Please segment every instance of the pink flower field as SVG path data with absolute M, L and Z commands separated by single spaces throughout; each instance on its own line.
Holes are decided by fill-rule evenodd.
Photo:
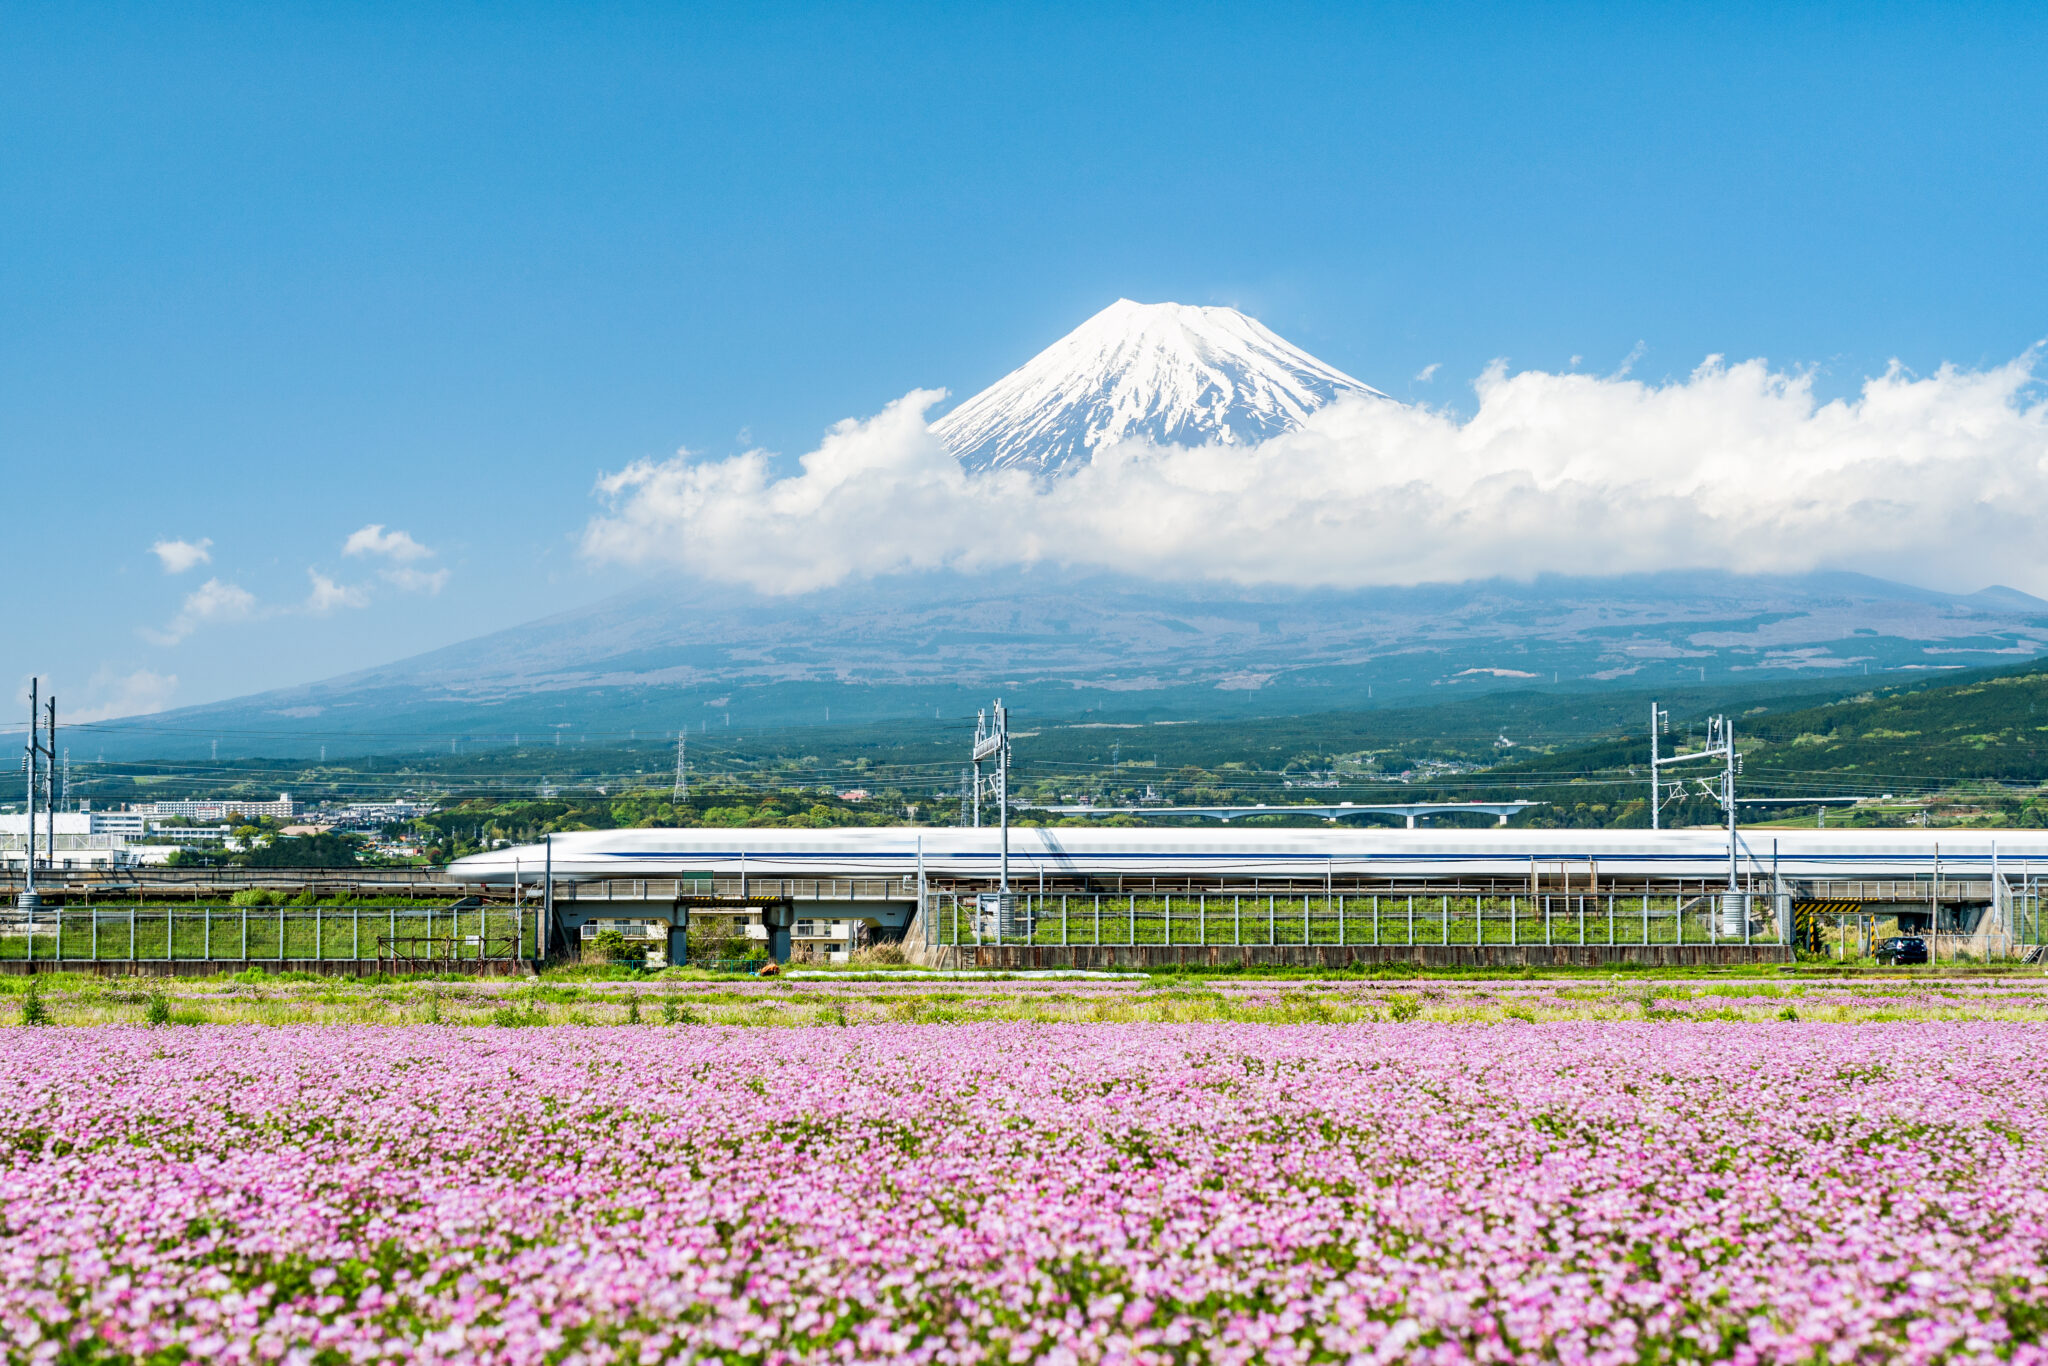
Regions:
M 1855 1025 L 1667 1023 L 1518 1026 L 995 1025 L 772 1029 L 256 1027 L 9 1029 L 0 1043 L 4 1334 L 18 1361 L 1049 1361 L 2039 1361 L 2048 1305 L 2048 1030 L 1982 1022 Z

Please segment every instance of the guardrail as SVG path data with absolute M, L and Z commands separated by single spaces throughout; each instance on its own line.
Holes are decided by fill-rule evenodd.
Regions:
M 1888 879 L 1877 880 L 1821 879 L 1803 880 L 1798 884 L 1807 889 L 1804 894 L 1814 900 L 1874 902 L 1896 904 L 1927 903 L 1932 900 L 1948 903 L 1990 903 L 1993 895 L 1993 883 L 1988 879 L 1944 879 L 1937 882 L 1932 880 Z

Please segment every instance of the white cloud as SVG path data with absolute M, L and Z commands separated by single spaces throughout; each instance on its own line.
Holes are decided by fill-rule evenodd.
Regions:
M 223 623 L 270 619 L 282 616 L 327 616 L 338 610 L 366 608 L 373 601 L 369 584 L 345 584 L 309 565 L 306 571 L 309 585 L 306 597 L 295 604 L 262 604 L 252 593 L 214 577 L 186 596 L 175 615 L 162 629 L 141 628 L 140 635 L 159 646 L 175 646 L 203 627 Z M 438 593 L 449 575 L 447 570 L 426 571 L 395 565 L 380 572 L 379 577 L 402 590 Z M 401 532 L 381 538 L 386 551 L 406 559 L 411 553 L 402 547 L 418 545 Z M 363 529 L 375 540 L 382 529 L 371 527 Z M 388 550 L 393 543 L 401 543 L 397 551 Z
M 423 592 L 431 595 L 439 593 L 449 578 L 449 572 L 446 568 L 428 571 L 407 567 L 395 567 L 381 571 L 379 577 L 404 592 Z
M 400 563 L 407 563 L 432 556 L 434 552 L 414 539 L 410 534 L 402 530 L 387 530 L 383 524 L 369 524 L 352 533 L 344 542 L 343 553 L 350 556 L 374 556 L 387 558 Z
M 60 715 L 60 721 L 82 724 L 114 718 L 152 714 L 166 710 L 178 686 L 178 676 L 140 668 L 125 675 L 103 668 L 95 672 L 87 686 L 83 704 Z
M 669 562 L 707 569 L 711 576 L 748 582 L 772 592 L 798 592 L 854 577 L 973 561 L 974 528 L 945 525 L 961 515 L 983 516 L 1004 490 L 1020 504 L 1034 501 L 1028 475 L 1009 470 L 971 480 L 926 426 L 923 412 L 944 395 L 939 391 L 918 389 L 866 421 L 845 420 L 835 425 L 818 449 L 802 457 L 800 476 L 774 478 L 768 453 L 757 450 L 719 461 L 693 461 L 686 453 L 664 462 L 640 461 L 599 481 L 598 491 L 612 503 L 611 514 L 594 519 L 585 530 L 583 549 L 594 558 L 632 563 Z
M 1436 408 L 1350 398 L 1317 413 L 1303 429 L 1251 447 L 1159 448 L 1136 442 L 1103 451 L 1078 474 L 1042 485 L 1013 470 L 968 477 L 924 425 L 937 392 L 916 390 L 868 420 L 840 422 L 792 475 L 778 476 L 767 453 L 637 463 L 598 481 L 608 508 L 585 527 L 583 552 L 599 561 L 672 565 L 781 594 L 915 568 L 985 569 L 1041 561 L 1097 566 L 1156 578 L 1315 586 L 1402 584 L 1548 572 L 1591 575 L 1701 567 L 1787 572 L 1840 567 L 1961 589 L 1997 582 L 2048 591 L 2048 555 L 2034 532 L 2048 512 L 2048 408 L 2033 377 L 2038 348 L 2000 367 L 1912 376 L 1895 366 L 1848 399 L 1820 402 L 1807 375 L 1711 358 L 1686 378 L 1659 383 L 1492 367 L 1475 382 L 1479 407 L 1468 420 Z
M 1429 383 L 1441 368 L 1441 361 L 1426 366 L 1414 376 L 1414 381 L 1418 383 Z
M 159 558 L 164 572 L 172 575 L 184 573 L 197 566 L 211 561 L 210 549 L 212 542 L 210 538 L 201 538 L 197 543 L 180 540 L 159 540 L 149 548 Z
M 178 611 L 162 631 L 143 628 L 142 636 L 157 644 L 167 646 L 177 644 L 202 626 L 247 619 L 256 614 L 257 602 L 254 596 L 238 586 L 213 578 L 186 596 Z
M 308 597 L 298 610 L 308 615 L 325 615 L 339 608 L 358 608 L 366 606 L 369 600 L 367 592 L 359 587 L 340 584 L 310 567 L 307 572 L 311 584 Z

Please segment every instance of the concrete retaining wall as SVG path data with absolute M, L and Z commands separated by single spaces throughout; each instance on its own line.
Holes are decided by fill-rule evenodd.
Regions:
M 1183 966 L 1199 968 L 1258 967 L 1337 969 L 1397 963 L 1437 969 L 1498 969 L 1623 966 L 1645 968 L 1724 966 L 1790 962 L 1790 952 L 1779 945 L 1731 945 L 1339 946 L 980 946 L 925 948 L 917 957 L 927 966 L 952 970 L 988 970 L 1068 969 L 1133 971 Z
M 0 974 L 15 975 L 66 973 L 104 977 L 205 977 L 234 974 L 251 968 L 271 973 L 302 973 L 341 977 L 371 977 L 390 970 L 375 960 L 318 959 L 208 960 L 102 960 L 28 961 L 0 959 Z M 531 972 L 529 963 L 500 960 L 464 960 L 399 966 L 395 972 L 408 976 L 456 977 L 479 976 L 524 976 Z

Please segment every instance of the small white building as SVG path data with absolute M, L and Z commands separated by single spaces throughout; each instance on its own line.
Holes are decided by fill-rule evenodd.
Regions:
M 146 857 L 144 849 L 130 848 L 122 836 L 60 832 L 55 837 L 56 848 L 52 851 L 44 837 L 39 823 L 35 844 L 36 865 L 41 869 L 129 867 L 140 863 L 162 861 Z M 27 859 L 28 840 L 24 834 L 0 833 L 0 867 L 11 871 L 23 869 Z M 164 848 L 161 855 L 167 858 L 171 850 Z
M 56 835 L 105 835 L 138 838 L 145 833 L 146 817 L 138 813 L 89 811 L 54 812 L 54 826 Z M 26 833 L 28 817 L 26 812 L 0 814 L 0 835 L 22 835 Z M 36 813 L 35 830 L 39 840 L 50 830 L 53 817 L 46 809 Z

